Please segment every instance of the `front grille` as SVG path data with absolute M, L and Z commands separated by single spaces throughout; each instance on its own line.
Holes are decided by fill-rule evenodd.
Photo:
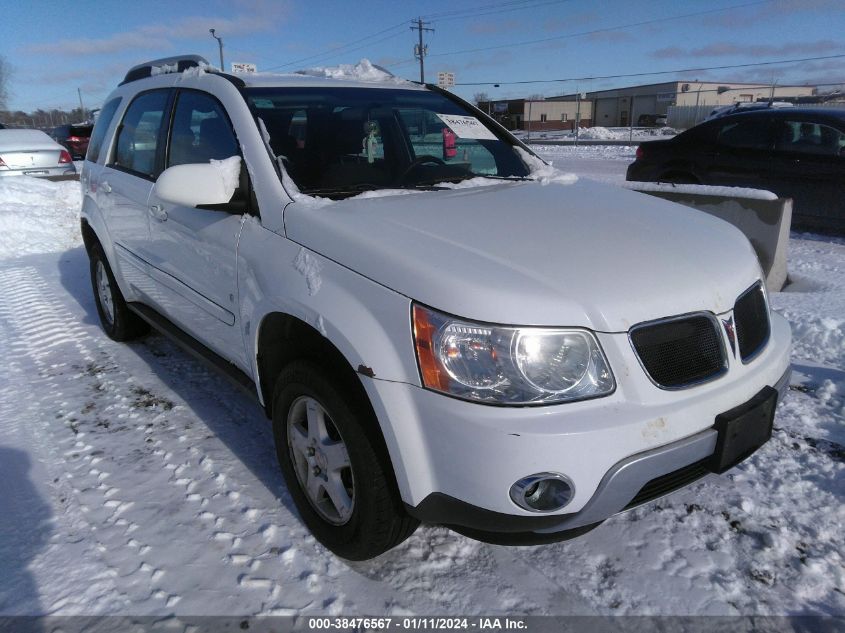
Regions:
M 630 338 L 644 368 L 653 381 L 661 388 L 676 389 L 707 381 L 723 373 L 726 369 L 724 350 L 721 337 L 712 317 L 703 314 L 688 316 L 635 326 L 631 331 Z
M 734 307 L 734 316 L 736 327 L 736 332 L 740 354 L 743 361 L 747 362 L 762 350 L 768 340 L 770 332 L 769 316 L 762 284 L 758 283 L 738 298 Z
M 633 508 L 663 496 L 688 485 L 708 474 L 710 471 L 706 468 L 706 464 L 710 458 L 705 459 L 651 480 L 645 484 L 633 499 L 625 506 L 625 510 Z

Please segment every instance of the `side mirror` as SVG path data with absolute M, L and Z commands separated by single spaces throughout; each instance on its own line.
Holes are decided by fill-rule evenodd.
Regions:
M 222 160 L 214 160 L 209 163 L 201 163 L 177 165 L 168 168 L 161 173 L 153 186 L 153 194 L 164 202 L 190 207 L 197 207 L 211 205 L 224 205 L 230 202 L 239 184 L 241 165 L 241 159 L 238 155 Z

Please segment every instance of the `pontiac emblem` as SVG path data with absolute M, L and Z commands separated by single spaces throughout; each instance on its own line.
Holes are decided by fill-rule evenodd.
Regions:
M 721 320 L 727 335 L 731 347 L 732 353 L 735 357 L 736 353 L 736 337 L 734 324 L 732 315 L 727 319 L 723 319 Z

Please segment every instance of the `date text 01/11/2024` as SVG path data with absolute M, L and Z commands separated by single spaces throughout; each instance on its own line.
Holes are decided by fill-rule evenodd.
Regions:
M 519 618 L 477 617 L 471 618 L 429 617 L 377 618 L 348 618 L 339 617 L 335 618 L 309 618 L 308 623 L 309 630 L 339 630 L 374 631 L 407 630 L 523 630 L 527 628 L 526 622 Z

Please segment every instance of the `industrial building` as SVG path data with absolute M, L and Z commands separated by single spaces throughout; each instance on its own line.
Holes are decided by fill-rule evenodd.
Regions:
M 815 94 L 815 86 L 771 85 L 747 83 L 702 82 L 694 81 L 677 81 L 590 92 L 586 92 L 586 100 L 592 103 L 592 125 L 608 127 L 636 125 L 642 114 L 667 114 L 669 106 L 704 106 L 731 105 L 738 102 L 749 102 L 762 101 L 770 99 L 792 101 Z M 574 98 L 574 94 L 547 98 L 546 101 L 571 102 Z
M 580 127 L 590 127 L 592 123 L 592 103 L 587 100 L 576 100 L 573 96 L 572 100 L 561 100 L 551 101 L 547 99 L 541 100 L 520 99 L 502 100 L 480 103 L 478 107 L 492 116 L 507 129 L 529 129 L 533 131 L 548 130 L 574 130 L 580 116 Z

